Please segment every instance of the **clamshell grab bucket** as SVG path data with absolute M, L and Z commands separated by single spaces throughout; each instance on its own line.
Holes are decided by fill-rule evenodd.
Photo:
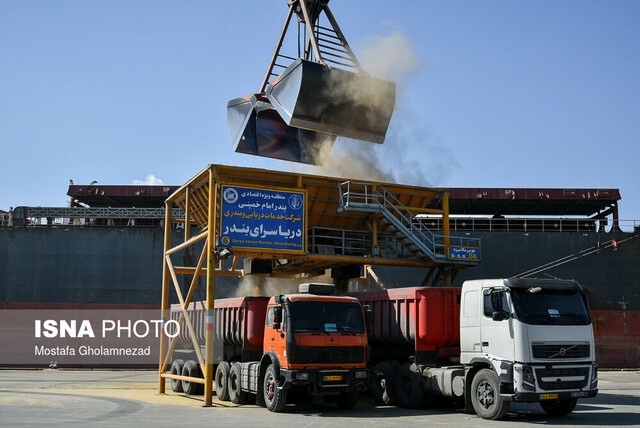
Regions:
M 364 74 L 352 72 L 301 59 L 297 59 L 281 74 L 270 83 L 266 90 L 266 96 L 288 126 L 378 143 L 384 143 L 385 136 L 395 105 L 395 83 L 374 78 Z
M 229 101 L 227 107 L 227 119 L 229 132 L 236 152 L 310 164 L 318 164 L 320 160 L 320 153 L 326 150 L 330 150 L 336 138 L 335 136 L 288 126 L 263 94 L 253 94 Z

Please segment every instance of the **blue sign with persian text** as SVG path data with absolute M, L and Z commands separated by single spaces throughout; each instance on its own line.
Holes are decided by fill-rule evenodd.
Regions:
M 476 262 L 480 261 L 480 248 L 476 247 L 449 246 L 449 254 L 448 258 L 453 260 L 457 260 L 476 261 Z
M 242 248 L 260 250 L 273 250 L 289 252 L 306 252 L 306 190 L 266 189 L 233 185 L 221 185 L 221 203 L 219 241 L 219 247 Z

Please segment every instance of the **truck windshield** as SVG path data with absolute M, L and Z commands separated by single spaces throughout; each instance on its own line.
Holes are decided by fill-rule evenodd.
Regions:
M 528 324 L 542 325 L 549 324 L 576 325 L 588 325 L 591 321 L 584 301 L 580 293 L 575 290 L 561 290 L 541 289 L 537 287 L 534 289 L 525 289 L 511 288 L 511 294 L 516 314 L 520 320 Z
M 364 333 L 365 329 L 362 310 L 359 304 L 355 303 L 312 301 L 297 301 L 290 304 L 294 332 L 324 332 L 329 333 L 333 332 Z

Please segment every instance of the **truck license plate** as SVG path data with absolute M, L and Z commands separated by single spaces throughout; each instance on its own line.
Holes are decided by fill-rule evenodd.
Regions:
M 577 398 L 584 397 L 588 397 L 588 392 L 581 391 L 579 392 L 573 392 L 571 395 L 572 397 Z
M 323 376 L 323 381 L 338 381 L 342 380 L 342 375 L 326 375 L 328 376 Z
M 540 400 L 545 400 L 558 399 L 558 395 L 557 393 L 555 394 L 540 394 Z

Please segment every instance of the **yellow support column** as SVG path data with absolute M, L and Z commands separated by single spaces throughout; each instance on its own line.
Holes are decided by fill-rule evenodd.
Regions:
M 168 265 L 164 255 L 171 249 L 172 210 L 173 203 L 168 201 L 165 205 L 165 226 L 163 264 L 163 276 L 161 308 L 161 317 L 163 326 L 160 339 L 159 379 L 158 390 L 159 394 L 164 394 L 166 385 L 165 380 L 162 375 L 165 370 L 164 359 L 167 352 L 167 337 L 165 333 L 164 328 L 168 319 L 169 311 L 169 283 L 171 279 Z
M 214 252 L 215 247 L 216 207 L 217 191 L 213 168 L 209 169 L 209 190 L 208 213 L 208 237 L 206 245 L 207 247 L 207 281 L 206 304 L 206 339 L 205 346 L 206 350 L 204 376 L 205 374 L 205 392 L 204 399 L 206 407 L 212 406 L 213 360 L 213 318 L 215 283 L 215 268 L 216 258 Z

